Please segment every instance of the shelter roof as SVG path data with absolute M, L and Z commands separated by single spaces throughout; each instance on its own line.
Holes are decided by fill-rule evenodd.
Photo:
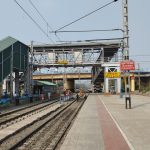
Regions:
M 47 81 L 45 81 L 37 80 L 37 84 L 38 83 L 41 85 L 47 85 L 51 86 L 55 86 L 57 85 L 51 82 Z
M 28 64 L 28 55 L 29 47 L 23 43 L 12 37 L 9 36 L 1 40 L 0 41 L 0 82 L 1 82 L 9 75 L 11 70 L 15 71 L 13 70 L 17 69 L 20 72 L 25 72 L 27 68 Z M 14 65 L 11 65 L 12 64 Z
M 17 40 L 16 39 L 9 36 L 1 40 L 0 41 L 0 51 L 2 51 L 7 48 L 13 44 L 17 42 Z

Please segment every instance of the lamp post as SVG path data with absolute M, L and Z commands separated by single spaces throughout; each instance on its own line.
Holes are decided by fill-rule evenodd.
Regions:
M 124 48 L 123 52 L 124 60 L 129 60 L 129 36 L 128 21 L 128 0 L 123 0 L 123 32 L 124 44 Z
M 123 55 L 123 59 L 125 60 L 129 60 L 129 36 L 128 21 L 128 0 L 123 0 L 123 36 L 124 40 Z M 131 104 L 130 89 L 130 70 L 127 70 L 128 78 L 127 76 L 128 81 L 127 79 L 127 84 L 125 84 L 125 94 L 126 108 L 127 110 L 127 103 L 129 100 L 129 107 L 131 110 Z M 126 78 L 125 79 L 126 81 Z
M 128 0 L 123 0 L 123 36 L 124 40 L 123 43 L 124 41 L 123 54 L 123 59 L 125 60 L 129 60 L 129 37 L 128 22 Z M 127 71 L 128 75 L 128 79 L 127 86 L 125 83 L 125 96 L 126 94 L 126 97 L 128 92 L 130 98 L 130 74 L 129 70 Z M 126 78 L 125 79 L 126 81 Z

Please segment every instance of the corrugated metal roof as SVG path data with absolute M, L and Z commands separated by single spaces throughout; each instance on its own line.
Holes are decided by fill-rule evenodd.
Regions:
M 9 36 L 7 37 L 2 40 L 0 40 L 0 52 L 7 48 L 18 41 L 18 40 L 15 39 Z
M 52 86 L 56 86 L 57 85 L 51 82 L 45 81 L 36 81 L 39 83 L 46 85 Z
M 16 39 L 9 36 L 1 40 L 0 41 L 0 82 L 10 74 L 11 67 L 15 68 L 19 70 L 19 72 L 24 72 L 26 70 L 28 63 L 28 53 L 29 47 L 21 42 L 17 40 Z M 11 59 L 12 52 L 11 49 L 12 49 L 11 47 L 13 44 L 13 65 L 12 67 L 10 63 Z M 2 55 L 3 50 L 4 52 Z

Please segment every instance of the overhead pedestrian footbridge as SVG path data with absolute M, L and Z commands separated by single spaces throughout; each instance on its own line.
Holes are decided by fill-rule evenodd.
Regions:
M 88 41 L 71 43 L 57 44 L 52 45 L 48 44 L 40 45 L 33 45 L 33 67 L 34 71 L 41 70 L 39 69 L 45 68 L 52 69 L 50 68 L 55 68 L 60 71 L 61 66 L 65 71 L 69 68 L 75 70 L 75 68 L 79 68 L 80 70 L 79 72 L 80 76 L 83 72 L 81 71 L 88 67 L 90 68 L 91 77 L 90 75 L 91 80 L 92 78 L 93 88 L 97 83 L 98 87 L 96 88 L 99 88 L 103 85 L 100 83 L 104 83 L 104 69 L 106 72 L 106 66 L 108 69 L 109 65 L 110 65 L 114 67 L 119 66 L 119 62 L 118 53 L 119 49 L 121 50 L 120 52 L 122 53 L 123 46 L 123 42 L 121 38 L 116 40 L 92 41 Z M 63 74 L 67 74 L 67 71 L 66 73 Z M 118 88 L 119 90 L 119 85 Z
M 111 41 L 99 41 L 87 42 L 69 43 L 50 45 L 33 45 L 33 63 L 34 67 L 80 67 L 95 66 L 99 66 L 105 61 L 107 62 L 111 60 L 113 57 L 118 51 L 122 44 L 122 41 L 120 40 L 113 40 Z

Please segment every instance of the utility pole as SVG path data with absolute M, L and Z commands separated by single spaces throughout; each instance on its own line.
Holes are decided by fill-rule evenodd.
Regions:
M 128 0 L 123 0 L 123 30 L 124 34 L 123 32 L 124 43 L 123 52 L 123 56 L 124 60 L 129 60 L 129 36 L 128 21 Z M 127 110 L 127 103 L 129 100 L 129 108 L 131 108 L 131 104 L 130 89 L 130 70 L 128 70 L 127 73 L 128 74 L 127 77 L 128 75 L 127 80 L 127 84 L 125 84 L 125 94 L 126 108 Z M 126 81 L 126 78 L 125 79 Z
M 30 62 L 29 66 L 30 64 L 29 78 L 29 93 L 30 97 L 32 97 L 33 91 L 33 83 L 32 79 L 33 69 L 33 41 L 31 41 L 31 45 L 30 54 Z
M 13 60 L 14 62 L 13 58 L 14 60 L 13 55 L 14 51 L 13 53 L 14 49 L 14 45 L 11 46 L 11 51 L 10 64 L 11 68 L 10 66 L 10 95 L 11 101 L 12 103 L 13 95 Z
M 29 54 L 30 52 L 30 48 L 28 48 L 27 55 L 27 66 L 26 73 L 25 77 L 26 75 L 25 79 L 24 84 L 25 82 L 25 90 L 24 88 L 26 95 L 29 90 L 30 92 L 30 58 Z
M 128 21 L 128 0 L 123 0 L 123 30 L 124 34 L 123 32 L 124 44 L 124 48 L 123 52 L 124 60 L 129 60 L 129 36 Z
M 138 62 L 138 76 L 139 88 L 139 93 L 140 91 L 141 87 L 140 74 L 140 64 Z

